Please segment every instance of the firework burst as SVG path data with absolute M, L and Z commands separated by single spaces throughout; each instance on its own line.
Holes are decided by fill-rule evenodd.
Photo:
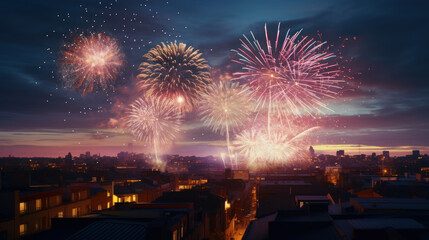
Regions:
M 82 35 L 74 40 L 72 43 L 63 45 L 65 49 L 61 52 L 60 65 L 60 70 L 65 86 L 78 89 L 82 89 L 82 94 L 84 95 L 93 91 L 95 87 L 99 87 L 100 89 L 104 90 L 112 86 L 123 64 L 123 58 L 124 56 L 117 43 L 114 39 L 113 39 L 100 33 L 87 36 Z
M 192 111 L 197 104 L 197 100 L 201 92 L 206 88 L 207 84 L 211 82 L 209 70 L 210 68 L 205 59 L 201 57 L 201 53 L 190 46 L 187 47 L 185 43 L 178 43 L 174 42 L 169 45 L 162 43 L 151 49 L 144 57 L 146 61 L 141 64 L 139 68 L 141 72 L 138 76 L 139 80 L 138 87 L 144 94 L 149 95 L 162 96 L 177 102 L 181 111 Z
M 288 149 L 287 142 L 287 135 L 279 132 L 272 133 L 270 137 L 268 137 L 267 133 L 263 131 L 259 131 L 254 129 L 244 131 L 244 132 L 237 137 L 237 142 L 238 147 L 237 149 L 243 156 L 247 158 L 249 166 L 254 168 L 262 163 L 266 165 L 269 164 L 279 163 L 288 161 L 288 153 L 292 149 Z
M 239 154 L 246 158 L 247 162 L 249 168 L 257 169 L 270 167 L 274 167 L 287 164 L 297 160 L 301 160 L 307 155 L 305 150 L 308 146 L 308 137 L 310 133 L 318 129 L 318 127 L 313 127 L 296 134 L 285 132 L 277 131 L 269 137 L 266 131 L 256 130 L 253 128 L 249 130 L 246 130 L 239 134 L 235 143 L 239 152 Z
M 233 61 L 242 65 L 242 72 L 235 73 L 236 80 L 243 80 L 250 87 L 253 96 L 257 102 L 257 111 L 268 106 L 269 118 L 272 112 L 277 112 L 281 114 L 287 115 L 291 114 L 296 115 L 322 113 L 322 109 L 328 109 L 327 105 L 321 100 L 325 97 L 332 98 L 341 90 L 340 70 L 336 64 L 328 61 L 336 56 L 333 54 L 323 50 L 324 43 L 319 43 L 307 37 L 299 38 L 301 31 L 297 32 L 293 35 L 289 35 L 289 30 L 286 34 L 283 43 L 279 43 L 280 33 L 280 25 L 279 23 L 276 38 L 273 45 L 268 36 L 267 28 L 265 25 L 265 34 L 266 48 L 262 47 L 251 31 L 252 41 L 244 35 L 244 40 L 241 40 L 242 46 L 236 51 L 240 59 Z
M 204 125 L 211 128 L 213 132 L 218 132 L 222 135 L 229 131 L 233 131 L 247 122 L 252 112 L 251 99 L 248 89 L 240 86 L 237 82 L 223 81 L 215 83 L 209 85 L 206 90 L 202 93 L 199 110 L 200 110 L 200 115 L 204 123 Z
M 258 131 L 254 128 L 249 129 L 251 130 L 246 130 L 239 134 L 235 143 L 238 146 L 237 149 L 241 155 L 245 157 L 248 161 L 248 162 L 252 162 L 255 159 L 259 159 L 264 156 L 262 155 L 263 151 L 261 143 L 262 144 L 263 144 L 265 139 L 263 135 Z
M 126 115 L 126 127 L 134 136 L 140 140 L 153 146 L 156 159 L 156 165 L 161 163 L 158 157 L 159 146 L 163 144 L 169 144 L 176 136 L 180 129 L 181 119 L 180 115 L 176 110 L 175 106 L 169 100 L 159 97 L 148 97 L 144 98 L 139 98 L 132 103 L 129 108 Z
M 252 114 L 251 98 L 248 89 L 240 86 L 238 82 L 224 81 L 210 84 L 201 96 L 201 103 L 199 108 L 201 117 L 204 123 L 204 125 L 211 128 L 213 132 L 218 132 L 226 135 L 226 140 L 228 152 L 232 166 L 230 139 L 230 132 L 234 131 L 238 128 L 243 126 L 249 119 L 251 112 Z

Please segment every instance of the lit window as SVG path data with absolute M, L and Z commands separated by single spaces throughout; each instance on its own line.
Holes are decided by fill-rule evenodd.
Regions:
M 39 220 L 37 220 L 35 224 L 35 230 L 38 231 L 39 231 Z
M 63 217 L 64 213 L 62 211 L 60 212 L 58 212 L 57 217 L 59 218 L 63 218 L 64 216 Z
M 77 217 L 78 215 L 78 213 L 77 208 L 73 208 L 72 211 L 72 217 Z
M 172 239 L 175 240 L 177 240 L 177 230 L 174 230 L 173 233 Z
M 19 226 L 20 232 L 20 236 L 27 234 L 27 230 L 28 228 L 27 224 L 20 224 L 20 228 Z
M 36 211 L 39 210 L 43 209 L 42 208 L 42 200 L 40 199 L 36 199 Z
M 107 202 L 107 208 L 110 208 L 110 202 L 111 201 Z
M 110 197 L 111 195 L 110 191 L 107 191 L 107 197 Z
M 78 192 L 78 200 L 81 200 L 81 192 Z
M 98 211 L 102 210 L 102 208 L 101 204 L 98 204 L 97 209 Z
M 27 202 L 20 202 L 20 206 L 19 204 L 20 208 L 20 214 L 23 214 L 27 212 Z
M 133 200 L 131 201 L 136 202 L 136 195 L 133 195 L 132 198 Z

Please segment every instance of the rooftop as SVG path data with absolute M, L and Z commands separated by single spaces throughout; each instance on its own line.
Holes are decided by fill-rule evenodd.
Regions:
M 336 220 L 334 220 L 334 224 L 338 230 L 345 239 L 354 239 L 355 235 L 357 231 L 372 231 L 376 230 L 381 231 L 385 231 L 389 229 L 397 230 L 402 232 L 406 230 L 410 231 L 424 231 L 427 229 L 425 226 L 413 219 L 407 218 L 362 218 L 360 219 Z
M 296 195 L 295 198 L 298 201 L 330 201 L 330 199 L 325 195 Z
M 97 221 L 89 225 L 66 239 L 75 240 L 82 240 L 91 239 L 95 240 L 110 239 L 125 239 L 129 240 L 138 239 L 146 239 L 146 228 L 144 223 L 135 222 L 118 220 L 107 220 L 103 221 Z
M 45 186 L 38 186 L 36 187 L 31 187 L 20 189 L 20 195 L 26 195 L 38 193 L 47 192 L 61 189 L 59 187 Z
M 350 201 L 351 204 L 360 208 L 363 208 L 363 210 L 418 210 L 429 211 L 429 200 L 423 199 L 399 198 L 351 198 Z
M 268 224 L 268 223 L 273 221 L 277 218 L 277 213 L 275 213 L 270 215 L 251 221 L 246 230 L 245 234 L 244 234 L 242 239 L 245 240 L 253 240 L 264 239 L 268 238 L 269 231 Z

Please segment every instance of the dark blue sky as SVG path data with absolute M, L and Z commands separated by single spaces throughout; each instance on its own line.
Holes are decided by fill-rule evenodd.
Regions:
M 353 71 L 348 75 L 355 77 L 348 87 L 355 88 L 355 92 L 348 92 L 330 105 L 336 111 L 324 117 L 320 124 L 325 128 L 319 132 L 315 143 L 317 151 L 331 152 L 340 147 L 352 152 L 357 152 L 359 143 L 363 153 L 385 149 L 402 154 L 416 147 L 429 152 L 429 80 L 427 76 L 428 58 L 428 5 L 423 1 L 280 1 L 192 1 L 188 0 L 156 1 L 19 1 L 6 1 L 1 8 L 0 21 L 2 36 L 0 40 L 0 99 L 0 155 L 62 155 L 69 150 L 77 153 L 86 149 L 112 154 L 123 149 L 132 139 L 110 124 L 116 117 L 117 104 L 125 102 L 130 99 L 137 68 L 145 52 L 162 41 L 181 41 L 200 49 L 218 77 L 219 73 L 229 73 L 238 67 L 230 62 L 231 50 L 238 47 L 241 35 L 253 31 L 258 38 L 262 38 L 264 23 L 274 34 L 279 21 L 282 31 L 303 29 L 303 34 L 322 39 L 340 50 L 342 56 L 353 61 L 346 66 Z M 64 89 L 58 77 L 56 61 L 62 45 L 73 35 L 81 31 L 88 32 L 104 32 L 119 41 L 126 56 L 126 66 L 122 72 L 115 91 L 107 93 L 95 93 L 83 97 L 73 90 Z M 177 143 L 169 152 L 178 152 L 184 154 L 215 154 L 222 146 L 221 137 L 203 128 L 195 116 L 189 115 L 182 134 Z

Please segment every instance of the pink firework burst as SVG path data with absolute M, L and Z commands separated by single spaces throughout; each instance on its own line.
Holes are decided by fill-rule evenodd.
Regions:
M 242 80 L 250 87 L 253 96 L 257 102 L 257 110 L 268 108 L 269 113 L 274 112 L 285 114 L 292 114 L 297 115 L 322 113 L 322 109 L 329 109 L 327 105 L 322 101 L 325 97 L 330 98 L 334 98 L 341 89 L 341 83 L 344 82 L 340 77 L 340 71 L 337 64 L 329 62 L 336 56 L 328 52 L 323 49 L 325 42 L 320 43 L 308 37 L 299 38 L 301 30 L 292 35 L 287 32 L 282 43 L 279 42 L 280 36 L 280 25 L 279 23 L 276 37 L 274 45 L 268 37 L 267 27 L 265 25 L 265 33 L 266 47 L 264 49 L 251 31 L 252 41 L 244 35 L 244 39 L 240 40 L 242 44 L 240 48 L 236 51 L 240 59 L 233 61 L 242 65 L 242 71 L 235 73 L 235 80 Z
M 125 117 L 125 124 L 130 133 L 140 140 L 152 146 L 155 156 L 155 165 L 160 168 L 164 165 L 163 164 L 159 157 L 160 147 L 172 142 L 180 131 L 181 117 L 180 113 L 177 112 L 177 108 L 173 105 L 172 101 L 161 97 L 148 96 L 150 97 L 139 98 L 134 101 L 129 107 Z
M 61 53 L 60 64 L 60 70 L 65 86 L 78 89 L 82 89 L 82 94 L 84 95 L 93 91 L 95 87 L 105 90 L 112 86 L 123 64 L 124 55 L 119 47 L 117 41 L 100 33 L 98 34 L 91 34 L 87 36 L 82 35 L 74 40 L 72 43 L 64 45 L 64 49 Z
M 181 120 L 180 113 L 177 112 L 175 107 L 171 101 L 161 97 L 151 97 L 140 98 L 136 99 L 130 106 L 125 117 L 127 129 L 137 138 L 146 143 L 155 145 L 158 144 L 168 144 L 173 141 L 180 129 Z

